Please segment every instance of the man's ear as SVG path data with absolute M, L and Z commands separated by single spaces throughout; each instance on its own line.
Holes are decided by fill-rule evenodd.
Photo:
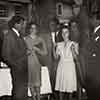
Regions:
M 15 23 L 14 28 L 17 28 L 17 23 Z

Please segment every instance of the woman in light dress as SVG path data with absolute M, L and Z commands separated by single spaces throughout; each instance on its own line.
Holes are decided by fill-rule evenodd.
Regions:
M 43 56 L 47 54 L 47 51 L 46 46 L 44 40 L 37 35 L 38 34 L 37 31 L 37 24 L 32 22 L 30 23 L 29 24 L 29 28 L 28 26 L 29 32 L 30 33 L 25 39 L 27 46 L 27 53 L 29 54 L 28 59 L 28 79 L 29 77 L 28 82 L 29 82 L 28 86 L 30 89 L 30 91 L 34 100 L 40 100 L 40 95 L 41 79 L 41 66 L 42 66 L 38 57 L 40 57 L 37 55 Z
M 59 59 L 57 71 L 56 78 L 55 90 L 58 91 L 59 91 L 60 100 L 61 100 L 65 99 L 63 97 L 64 95 L 62 94 L 66 93 L 68 94 L 68 96 L 69 100 L 72 100 L 72 93 L 75 91 L 77 91 L 77 85 L 76 72 L 74 59 L 78 54 L 78 44 L 70 40 L 70 34 L 69 27 L 67 26 L 63 26 L 62 29 L 62 36 L 64 40 L 64 41 L 57 44 L 57 48 L 55 54 L 56 59 Z

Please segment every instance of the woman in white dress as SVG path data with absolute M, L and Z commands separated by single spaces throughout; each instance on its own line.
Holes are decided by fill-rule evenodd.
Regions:
M 70 33 L 69 28 L 68 26 L 63 26 L 62 31 L 62 36 L 64 40 L 64 41 L 57 44 L 57 48 L 55 54 L 56 59 L 59 59 L 57 71 L 56 78 L 55 90 L 58 91 L 59 91 L 60 100 L 63 100 L 63 95 L 64 93 L 68 93 L 69 94 L 68 97 L 70 100 L 72 100 L 72 93 L 75 91 L 77 91 L 77 85 L 76 72 L 74 58 L 78 53 L 78 44 L 70 40 L 69 37 Z

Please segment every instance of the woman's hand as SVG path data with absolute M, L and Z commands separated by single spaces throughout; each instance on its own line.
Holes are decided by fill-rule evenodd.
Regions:
M 41 51 L 40 50 L 38 47 L 34 46 L 33 46 L 32 50 L 36 51 L 37 52 Z
M 75 59 L 77 59 L 77 54 L 75 50 L 75 45 L 73 44 L 72 43 L 71 48 L 72 54 Z
M 27 50 L 27 54 L 28 56 L 32 54 L 32 50 L 28 49 Z

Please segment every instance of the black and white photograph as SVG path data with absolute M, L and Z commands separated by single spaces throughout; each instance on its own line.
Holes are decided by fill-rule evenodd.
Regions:
M 100 100 L 100 0 L 0 0 L 0 100 Z

